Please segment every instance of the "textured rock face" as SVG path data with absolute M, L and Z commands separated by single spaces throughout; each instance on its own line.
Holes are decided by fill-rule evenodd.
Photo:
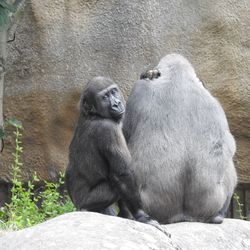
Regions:
M 36 226 L 16 232 L 8 233 L 0 238 L 1 250 L 11 250 L 15 249 L 24 250 L 42 249 L 46 250 L 55 249 L 119 249 L 123 250 L 128 249 L 132 250 L 145 249 L 191 249 L 189 250 L 198 249 L 209 250 L 213 249 L 228 250 L 250 249 L 250 222 L 230 219 L 226 219 L 223 224 L 219 225 L 196 223 L 180 223 L 164 226 L 171 234 L 171 239 L 163 233 L 152 226 L 120 218 L 101 215 L 96 213 L 80 212 L 74 213 L 66 214 Z
M 175 52 L 181 53 L 191 61 L 198 75 L 212 93 L 219 98 L 227 114 L 232 132 L 236 138 L 238 147 L 237 160 L 238 173 L 241 182 L 250 181 L 249 161 L 250 135 L 250 89 L 249 80 L 250 42 L 249 38 L 250 28 L 250 4 L 249 0 L 235 1 L 183 1 L 179 0 L 161 1 L 148 0 L 143 3 L 135 0 L 125 1 L 83 1 L 75 0 L 67 1 L 31 0 L 18 24 L 15 42 L 8 45 L 8 64 L 5 84 L 4 101 L 4 112 L 6 117 L 15 117 L 22 120 L 25 128 L 23 141 L 25 150 L 23 159 L 24 163 L 24 177 L 28 178 L 34 170 L 44 179 L 49 179 L 55 177 L 58 170 L 64 169 L 67 163 L 68 146 L 71 138 L 77 111 L 76 105 L 79 98 L 79 92 L 89 79 L 97 75 L 104 75 L 113 78 L 120 86 L 126 97 L 133 84 L 148 64 L 155 64 L 165 54 Z M 10 149 L 11 141 L 9 136 L 6 142 L 5 152 L 2 156 L 0 179 L 9 180 L 10 176 L 9 172 L 11 157 Z

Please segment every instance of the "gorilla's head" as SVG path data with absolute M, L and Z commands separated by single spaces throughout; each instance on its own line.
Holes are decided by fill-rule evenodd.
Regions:
M 119 88 L 111 79 L 104 77 L 95 77 L 88 83 L 82 95 L 81 108 L 84 113 L 90 115 L 98 115 L 103 118 L 107 118 L 115 120 L 119 120 L 122 118 L 125 111 L 124 99 L 121 92 Z

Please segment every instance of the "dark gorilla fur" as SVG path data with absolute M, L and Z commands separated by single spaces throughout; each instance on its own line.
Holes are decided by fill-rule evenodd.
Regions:
M 180 55 L 173 54 L 163 57 L 157 67 L 161 75 L 156 79 L 150 78 L 144 73 L 142 77 L 147 79 L 137 81 L 127 102 L 123 131 L 133 160 L 131 166 L 135 173 L 139 185 L 143 208 L 149 215 L 154 217 L 161 223 L 170 223 L 182 221 L 195 221 L 217 223 L 222 222 L 229 205 L 237 180 L 233 159 L 235 151 L 235 141 L 230 132 L 226 117 L 220 104 L 203 86 L 197 77 L 191 64 Z
M 72 141 L 69 148 L 69 163 L 66 172 L 66 185 L 70 196 L 77 210 L 86 210 L 111 215 L 115 215 L 114 211 L 111 206 L 114 202 L 118 201 L 121 207 L 121 212 L 125 218 L 129 215 L 126 212 L 127 208 L 136 220 L 156 226 L 160 225 L 141 210 L 141 202 L 134 176 L 130 168 L 131 161 L 131 157 L 127 147 L 125 139 L 122 132 L 121 123 L 125 109 L 123 97 L 117 85 L 110 79 L 103 77 L 94 77 L 89 83 L 83 92 L 81 100 L 79 117 Z

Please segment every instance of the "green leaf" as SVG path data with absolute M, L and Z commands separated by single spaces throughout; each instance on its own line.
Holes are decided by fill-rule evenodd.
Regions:
M 8 120 L 7 119 L 7 123 L 6 121 L 7 125 L 9 125 L 13 126 L 17 128 L 22 128 L 22 122 L 16 119 L 17 118 L 12 118 Z
M 10 17 L 12 12 L 13 14 L 16 10 L 16 6 L 9 4 L 2 0 L 1 0 L 0 5 L 0 31 L 4 31 L 4 30 L 8 29 L 8 27 L 10 23 Z
M 3 127 L 1 125 L 0 130 L 0 140 L 4 138 L 5 134 Z
M 0 7 L 3 7 L 1 8 L 6 9 L 11 12 L 15 12 L 16 11 L 16 7 L 14 5 L 10 4 L 9 5 L 6 1 L 2 0 L 1 0 Z
M 8 12 L 7 10 L 1 8 L 1 5 L 0 8 L 0 31 L 3 31 L 8 28 L 9 21 L 10 21 L 9 17 Z

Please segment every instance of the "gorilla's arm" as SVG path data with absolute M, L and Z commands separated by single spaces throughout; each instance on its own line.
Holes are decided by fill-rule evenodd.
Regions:
M 111 124 L 111 126 L 104 129 L 106 141 L 99 144 L 103 154 L 108 163 L 109 167 L 109 175 L 110 181 L 114 187 L 114 188 L 121 198 L 125 203 L 136 220 L 143 222 L 151 221 L 150 217 L 141 210 L 141 201 L 137 184 L 133 173 L 130 168 L 131 158 L 129 151 L 127 147 L 126 142 L 121 130 L 117 127 L 114 128 Z
M 140 198 L 138 189 L 134 175 L 131 170 L 129 166 L 131 162 L 131 157 L 126 144 L 125 139 L 123 135 L 120 130 L 115 130 L 115 134 L 113 129 L 113 131 L 106 131 L 106 137 L 109 133 L 109 138 L 113 143 L 106 143 L 106 146 L 104 150 L 104 155 L 108 162 L 110 174 L 109 175 L 111 182 L 119 194 L 122 200 L 124 200 L 132 214 L 135 215 L 135 214 L 141 206 Z
M 140 96 L 142 95 L 146 95 L 148 91 L 148 88 L 150 84 L 150 80 L 140 80 L 135 83 L 135 84 L 128 99 L 126 107 L 125 117 L 123 123 L 123 133 L 127 143 L 129 142 L 131 134 L 133 136 L 137 127 L 138 121 L 139 120 L 141 115 L 140 112 L 140 107 L 137 106 L 139 105 L 141 106 L 148 105 L 148 103 L 145 104 L 141 103 L 141 99 Z

